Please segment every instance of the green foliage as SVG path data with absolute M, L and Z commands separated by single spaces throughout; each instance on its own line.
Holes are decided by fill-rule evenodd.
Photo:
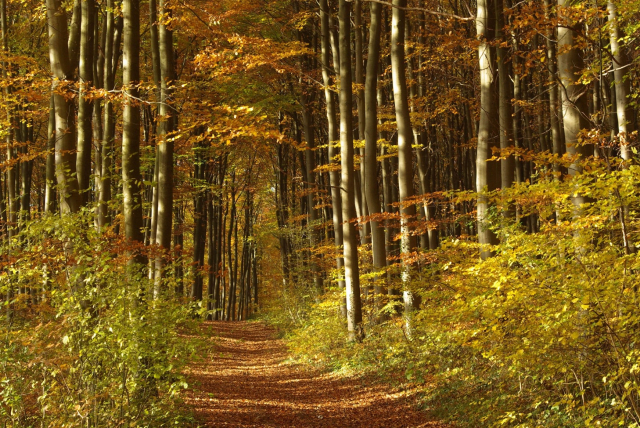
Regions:
M 342 295 L 330 293 L 321 304 L 310 304 L 307 317 L 288 334 L 292 349 L 305 361 L 342 369 L 374 372 L 402 382 L 423 385 L 423 404 L 444 419 L 455 421 L 459 426 L 564 427 L 620 426 L 637 427 L 640 422 L 640 338 L 639 281 L 640 257 L 634 250 L 640 228 L 636 217 L 640 203 L 640 167 L 612 170 L 605 160 L 586 162 L 584 173 L 571 180 L 557 181 L 552 174 L 492 195 L 492 225 L 501 240 L 493 249 L 496 256 L 481 262 L 478 243 L 466 239 L 445 239 L 438 250 L 425 252 L 423 259 L 430 262 L 414 268 L 412 291 L 422 297 L 422 306 L 415 316 L 411 338 L 404 334 L 402 318 L 376 324 L 373 316 L 365 327 L 367 336 L 362 343 L 348 343 L 338 311 Z M 540 228 L 536 233 L 527 233 L 520 219 L 535 214 Z M 575 194 L 591 198 L 579 208 L 572 203 Z M 631 246 L 625 250 L 623 228 Z
M 11 264 L 6 265 L 0 275 L 0 294 L 13 296 L 11 301 L 4 304 L 0 329 L 0 420 L 4 426 L 18 427 L 133 426 L 184 426 L 190 419 L 179 407 L 179 392 L 188 386 L 180 371 L 195 351 L 196 343 L 186 337 L 192 323 L 188 307 L 175 299 L 151 299 L 153 288 L 140 266 L 133 265 L 127 254 L 135 250 L 113 235 L 103 235 L 87 226 L 89 219 L 86 213 L 80 216 L 46 217 L 30 223 L 13 242 L 3 248 L 4 254 L 10 254 Z

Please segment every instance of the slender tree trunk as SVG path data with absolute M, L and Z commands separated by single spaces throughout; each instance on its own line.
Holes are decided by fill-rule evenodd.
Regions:
M 104 137 L 103 124 L 103 112 L 101 100 L 95 100 L 93 106 L 93 135 L 94 165 L 93 169 L 94 181 L 94 187 L 93 202 L 99 202 L 99 196 L 102 183 L 102 142 Z M 94 54 L 93 71 L 93 81 L 96 89 L 104 89 L 104 65 L 105 61 L 104 50 L 107 35 L 106 30 L 106 19 L 103 18 L 102 26 L 98 25 L 99 18 L 101 15 L 99 8 L 94 7 L 94 21 L 95 25 L 93 50 Z M 96 207 L 95 223 L 95 227 L 99 229 L 99 211 Z
M 546 38 L 548 73 L 549 97 L 549 110 L 551 133 L 551 142 L 553 154 L 559 157 L 563 155 L 562 141 L 558 116 L 559 112 L 558 105 L 557 63 L 555 41 L 555 31 L 551 28 L 547 31 Z M 554 162 L 553 169 L 558 179 L 561 172 L 560 163 Z M 548 0 L 543 0 L 547 18 L 551 13 L 551 7 Z
M 499 99 L 499 114 L 500 148 L 504 150 L 513 145 L 513 117 L 511 101 L 510 78 L 506 59 L 507 51 L 503 46 L 503 28 L 505 24 L 504 19 L 503 0 L 495 0 L 496 32 L 496 39 L 499 43 L 496 49 L 498 69 Z M 512 155 L 504 157 L 500 162 L 501 170 L 501 186 L 502 190 L 510 188 L 515 180 L 515 161 Z M 510 215 L 515 212 L 508 208 L 507 214 Z
M 204 259 L 205 253 L 207 216 L 206 212 L 207 202 L 207 191 L 200 189 L 196 194 L 194 200 L 194 209 L 193 254 L 194 282 L 192 288 L 192 296 L 194 300 L 201 301 L 203 297 L 203 274 L 202 269 L 204 265 Z M 194 180 L 198 188 L 204 183 L 206 178 L 205 163 L 201 148 L 196 147 Z
M 82 6 L 83 0 L 74 0 L 68 38 L 67 42 L 70 66 L 72 71 L 78 68 L 79 63 L 82 26 Z
M 479 56 L 480 90 L 480 122 L 478 127 L 476 171 L 476 191 L 478 192 L 477 207 L 478 237 L 479 243 L 485 245 L 498 243 L 495 234 L 489 229 L 487 219 L 489 204 L 486 192 L 495 189 L 495 183 L 492 183 L 492 166 L 487 160 L 491 155 L 491 119 L 495 114 L 495 106 L 493 102 L 492 89 L 491 52 L 489 44 L 490 40 L 489 13 L 492 9 L 489 0 L 479 0 L 476 21 L 477 36 L 479 40 L 478 50 Z M 490 256 L 491 252 L 483 249 L 481 253 L 482 259 Z
M 81 5 L 81 14 L 79 60 L 79 79 L 80 86 L 78 106 L 77 165 L 77 178 L 82 202 L 85 206 L 89 200 L 91 169 L 91 159 L 93 131 L 92 127 L 93 113 L 93 102 L 87 95 L 93 85 L 94 52 L 93 52 L 95 28 L 94 17 L 94 0 L 82 0 Z
M 11 112 L 11 108 L 8 104 L 6 114 L 9 127 L 5 140 L 6 144 L 6 160 L 8 164 L 6 176 L 7 198 L 8 198 L 7 211 L 7 236 L 10 240 L 16 233 L 17 229 L 17 201 L 16 188 L 13 184 L 16 179 L 16 168 L 13 164 L 16 158 L 15 149 L 13 145 L 14 132 L 13 127 L 13 120 Z M 6 0 L 2 0 L 0 4 L 0 13 L 2 45 L 3 53 L 9 55 L 8 34 L 8 22 Z M 3 61 L 2 68 L 2 75 L 5 80 L 8 76 L 9 65 L 7 61 Z M 10 100 L 11 88 L 7 85 L 4 89 L 5 100 Z
M 629 146 L 629 137 L 636 129 L 636 122 L 634 113 L 629 104 L 628 99 L 630 92 L 630 78 L 625 78 L 626 70 L 629 64 L 629 60 L 625 48 L 621 46 L 619 41 L 624 36 L 618 24 L 617 11 L 616 5 L 612 1 L 608 1 L 607 6 L 611 49 L 613 56 L 613 62 L 615 85 L 615 97 L 616 101 L 615 108 L 617 116 L 618 128 L 618 133 L 620 140 L 620 155 L 625 161 L 629 161 L 632 156 Z
M 410 222 L 414 220 L 416 215 L 415 205 L 408 200 L 414 195 L 413 184 L 413 168 L 412 149 L 413 133 L 409 114 L 408 95 L 405 71 L 405 36 L 406 14 L 405 9 L 407 4 L 406 0 L 393 0 L 391 36 L 391 56 L 392 78 L 398 141 L 398 181 L 401 223 L 401 242 L 403 297 L 407 330 L 409 334 L 412 329 L 412 312 L 419 306 L 419 300 L 413 294 L 409 287 L 411 277 L 408 259 L 410 254 L 415 249 L 415 237 L 411 235 Z
M 369 37 L 369 43 L 364 94 L 365 116 L 365 155 L 363 161 L 365 168 L 365 185 L 367 205 L 370 215 L 375 216 L 382 213 L 380 202 L 380 190 L 378 184 L 377 144 L 378 135 L 377 128 L 378 119 L 377 112 L 377 92 L 381 29 L 381 10 L 382 6 L 378 3 L 371 3 Z M 382 272 L 386 266 L 386 254 L 384 230 L 381 223 L 376 219 L 370 222 L 374 270 Z M 385 276 L 377 276 L 374 285 L 374 294 L 379 297 L 384 291 Z M 380 298 L 376 297 L 375 307 L 379 310 L 381 306 Z
M 159 25 L 159 48 L 161 71 L 161 93 L 159 109 L 158 156 L 158 179 L 157 183 L 158 195 L 158 201 L 156 243 L 166 250 L 170 249 L 173 197 L 173 139 L 168 135 L 175 130 L 176 116 L 172 106 L 172 86 L 175 80 L 173 44 L 173 33 L 168 28 L 164 21 Z M 158 283 L 163 277 L 163 259 L 159 256 L 156 260 L 156 288 L 158 288 Z M 171 17 L 171 11 L 167 6 L 165 0 L 160 0 L 160 15 Z
M 184 247 L 184 237 L 183 230 L 184 216 L 183 214 L 184 210 L 181 204 L 174 204 L 174 210 L 173 208 L 175 219 L 173 233 L 173 243 L 174 275 L 178 296 L 184 296 L 184 279 L 182 257 L 182 251 Z
M 233 301 L 232 297 L 235 293 L 234 282 L 234 274 L 232 252 L 232 239 L 234 227 L 237 227 L 236 209 L 235 176 L 234 172 L 231 177 L 233 182 L 230 197 L 230 202 L 231 206 L 229 211 L 229 226 L 226 240 L 227 246 L 227 266 L 229 282 L 227 296 L 227 307 L 224 319 L 228 321 L 233 320 L 232 311 L 232 307 Z
M 50 98 L 48 129 L 47 136 L 48 136 L 47 145 L 46 169 L 45 176 L 45 200 L 44 204 L 45 212 L 52 213 L 55 211 L 57 204 L 55 168 L 55 144 L 56 140 L 55 133 L 55 110 L 54 97 L 53 94 Z
M 315 247 L 318 243 L 319 239 L 318 220 L 318 212 L 315 207 L 315 197 L 317 193 L 316 188 L 317 188 L 314 170 L 315 168 L 315 143 L 312 113 L 310 103 L 311 100 L 304 94 L 302 98 L 303 108 L 302 114 L 303 122 L 303 126 L 307 147 L 305 151 L 305 174 L 308 187 L 307 192 L 308 219 L 311 247 Z M 323 289 L 323 281 L 320 269 L 316 263 L 310 260 L 315 287 L 321 293 Z
M 215 287 L 217 260 L 218 255 L 217 252 L 218 233 L 217 222 L 217 208 L 216 197 L 213 193 L 209 193 L 209 197 L 207 211 L 208 232 L 207 247 L 208 258 L 207 262 L 209 266 L 207 290 L 207 320 L 214 320 L 214 312 L 217 306 L 216 304 Z
M 358 120 L 358 139 L 365 142 L 366 114 L 364 88 L 365 82 L 364 65 L 363 52 L 364 54 L 363 39 L 362 16 L 362 0 L 355 0 L 353 9 L 354 29 L 355 67 L 354 66 L 355 78 L 355 83 L 358 84 L 356 93 Z M 357 150 L 360 157 L 360 168 L 356 183 L 360 185 L 358 190 L 359 195 L 360 215 L 364 217 L 368 217 L 370 213 L 368 207 L 366 195 L 366 180 L 365 173 L 366 167 L 364 159 L 366 148 L 362 147 Z M 359 227 L 360 238 L 360 242 L 364 245 L 369 243 L 370 229 L 370 223 L 366 221 Z
M 111 223 L 111 217 L 109 211 L 109 204 L 111 200 L 112 176 L 112 166 L 113 150 L 115 134 L 115 119 L 112 102 L 108 93 L 104 103 L 103 115 L 104 113 L 103 137 L 101 144 L 102 153 L 101 178 L 101 183 L 99 188 L 98 203 L 97 209 L 98 213 L 98 227 L 102 228 Z M 106 92 L 113 91 L 115 83 L 114 66 L 112 63 L 114 52 L 120 48 L 115 45 L 116 41 L 116 32 L 113 9 L 114 7 L 114 0 L 107 0 L 107 7 L 105 23 L 104 67 L 103 76 L 104 81 L 103 85 Z
M 72 78 L 72 70 L 69 52 L 67 44 L 67 28 L 66 13 L 62 7 L 59 0 L 47 0 L 47 10 L 49 37 L 49 48 L 51 71 L 53 76 L 52 89 L 55 107 L 56 142 L 55 159 L 57 182 L 61 192 L 60 201 L 60 208 L 62 213 L 74 213 L 80 210 L 81 203 L 78 182 L 76 178 L 76 146 L 73 98 L 64 96 L 59 88 L 64 88 L 65 83 Z
M 139 0 L 123 0 L 124 29 L 123 68 L 123 83 L 125 90 L 125 96 L 123 117 L 122 166 L 125 236 L 128 240 L 142 242 L 144 238 L 142 231 L 143 221 L 140 188 L 141 179 L 140 166 L 140 108 L 138 103 L 139 91 L 136 85 L 139 83 L 140 23 L 140 15 Z
M 20 218 L 19 220 L 21 230 L 31 218 L 31 186 L 32 178 L 33 160 L 23 160 L 20 164 Z M 23 119 L 20 124 L 21 132 L 21 143 L 22 141 L 21 155 L 23 159 L 28 159 L 28 153 L 29 147 L 33 145 L 33 125 L 30 121 Z
M 336 95 L 330 88 L 332 84 L 330 64 L 330 43 L 331 33 L 329 25 L 330 21 L 330 11 L 326 0 L 320 0 L 321 28 L 321 56 L 322 72 L 326 105 L 326 111 L 328 127 L 328 158 L 330 165 L 337 166 L 334 158 L 337 154 L 335 143 L 339 139 L 337 122 L 336 117 Z M 340 175 L 336 168 L 332 168 L 329 174 L 331 200 L 332 202 L 332 216 L 334 235 L 334 244 L 337 250 L 341 248 L 343 244 L 342 217 L 342 202 L 340 188 Z M 336 260 L 336 266 L 338 270 L 342 270 L 344 266 L 344 258 L 338 253 Z M 339 68 L 339 57 L 334 55 L 334 68 L 337 72 Z M 343 280 L 339 280 L 338 284 L 340 288 L 344 288 L 345 284 Z M 346 308 L 343 309 L 344 314 L 346 317 Z
M 362 321 L 357 244 L 354 225 L 352 221 L 355 217 L 355 182 L 354 177 L 352 117 L 352 91 L 350 29 L 350 4 L 345 0 L 339 0 L 339 35 L 340 63 L 340 132 L 341 154 L 341 183 L 343 234 L 343 249 L 345 269 L 346 298 L 348 329 L 350 340 L 361 338 L 363 334 L 361 325 Z
M 576 158 L 569 168 L 569 175 L 574 176 L 582 172 L 581 159 L 593 153 L 592 147 L 585 145 L 578 145 L 578 135 L 581 130 L 587 128 L 588 123 L 586 118 L 587 104 L 586 92 L 583 84 L 579 80 L 583 64 L 581 53 L 575 44 L 575 35 L 570 23 L 566 23 L 566 13 L 564 9 L 571 6 L 570 0 L 558 0 L 558 14 L 561 20 L 561 24 L 558 28 L 558 49 L 560 53 L 558 60 L 558 71 L 561 82 L 563 122 L 566 148 L 568 153 Z M 586 201 L 583 195 L 575 194 L 573 198 L 573 202 L 577 210 Z
M 158 19 L 157 0 L 149 0 L 149 20 L 150 46 L 152 61 L 152 72 L 156 95 L 156 102 L 162 103 L 161 90 L 161 75 L 160 52 L 158 29 L 159 25 Z M 155 145 L 155 157 L 153 177 L 152 200 L 151 207 L 149 239 L 151 244 L 155 244 L 157 235 L 158 205 L 158 184 L 159 164 L 160 158 L 158 154 L 158 127 L 157 120 L 152 120 L 152 125 L 153 141 Z M 155 278 L 156 263 L 155 259 L 150 262 L 149 279 Z

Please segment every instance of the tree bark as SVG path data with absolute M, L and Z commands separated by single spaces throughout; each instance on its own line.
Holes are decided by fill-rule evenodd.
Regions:
M 331 46 L 330 41 L 331 33 L 329 17 L 330 13 L 327 0 L 320 0 L 321 30 L 321 59 L 324 90 L 326 105 L 326 112 L 328 128 L 328 150 L 327 152 L 329 163 L 332 167 L 329 173 L 330 190 L 332 205 L 332 217 L 334 233 L 334 245 L 337 250 L 341 248 L 343 244 L 342 219 L 342 202 L 340 188 L 340 175 L 337 169 L 337 165 L 334 158 L 337 154 L 335 143 L 339 139 L 337 122 L 336 117 L 336 95 L 330 88 L 332 84 L 330 65 L 330 50 Z M 336 266 L 339 271 L 344 267 L 344 258 L 338 253 L 336 259 Z M 338 70 L 339 57 L 334 55 L 334 68 Z M 345 287 L 344 281 L 340 280 L 338 284 L 341 289 Z
M 377 92 L 381 29 L 381 13 L 382 5 L 372 2 L 370 13 L 369 42 L 364 95 L 365 115 L 365 155 L 363 161 L 365 168 L 365 186 L 367 205 L 370 215 L 375 216 L 382 213 L 380 201 L 380 191 L 378 183 L 377 148 L 378 133 L 377 128 L 378 119 L 377 110 Z M 381 223 L 376 220 L 371 220 L 370 224 L 373 256 L 373 267 L 379 272 L 383 271 L 386 266 L 386 254 L 384 230 Z M 384 276 L 377 276 L 374 285 L 374 294 L 378 296 L 385 292 L 384 288 L 385 280 Z M 375 306 L 378 311 L 381 307 L 379 298 L 375 298 Z
M 565 142 L 567 151 L 570 155 L 575 157 L 575 161 L 571 164 L 568 172 L 572 177 L 582 172 L 581 159 L 593 153 L 592 147 L 585 145 L 578 145 L 578 135 L 581 130 L 587 128 L 588 122 L 586 117 L 587 105 L 586 91 L 583 84 L 578 81 L 583 67 L 583 59 L 579 50 L 575 45 L 575 35 L 570 23 L 566 23 L 565 9 L 572 5 L 571 0 L 558 0 L 558 14 L 561 20 L 561 24 L 558 28 L 558 49 L 560 53 L 558 60 L 558 71 L 562 86 L 562 107 Z M 576 193 L 573 197 L 573 202 L 577 210 L 585 201 L 585 197 Z
M 411 232 L 410 222 L 414 220 L 416 215 L 415 204 L 407 202 L 414 195 L 413 184 L 413 169 L 412 148 L 413 134 L 409 112 L 407 84 L 405 73 L 405 36 L 406 14 L 405 9 L 407 4 L 406 0 L 393 0 L 391 36 L 391 62 L 393 89 L 398 141 L 398 182 L 401 222 L 401 244 L 403 297 L 407 331 L 410 333 L 412 329 L 412 312 L 419 306 L 419 301 L 410 290 L 409 283 L 411 279 L 410 266 L 407 259 L 416 246 L 415 239 Z
M 62 213 L 74 213 L 80 210 L 81 203 L 78 182 L 76 176 L 76 156 L 74 112 L 73 98 L 65 97 L 64 93 L 69 90 L 67 85 L 72 77 L 72 70 L 67 41 L 67 22 L 66 13 L 62 7 L 59 0 L 46 0 L 49 37 L 49 51 L 51 70 L 53 76 L 52 91 L 54 95 L 56 148 L 55 153 L 56 177 L 61 194 L 60 199 L 60 209 Z
M 560 132 L 558 101 L 557 64 L 555 41 L 555 33 L 553 29 L 548 29 L 546 36 L 548 72 L 549 98 L 549 110 L 551 133 L 551 142 L 553 154 L 559 157 L 563 155 L 562 139 Z M 549 18 L 551 13 L 551 7 L 548 0 L 543 0 L 547 18 Z M 553 168 L 558 179 L 561 172 L 560 163 L 554 162 Z
M 489 205 L 486 192 L 496 189 L 496 184 L 492 178 L 492 166 L 486 160 L 491 157 L 491 117 L 495 115 L 495 107 L 492 94 L 493 78 L 491 68 L 491 52 L 489 44 L 490 40 L 489 14 L 491 10 L 489 0 L 478 0 L 477 7 L 476 29 L 479 42 L 478 48 L 480 81 L 480 120 L 478 128 L 476 171 L 476 192 L 478 192 L 477 207 L 478 237 L 479 243 L 483 245 L 497 244 L 497 237 L 488 227 L 487 217 Z M 480 253 L 483 259 L 491 256 L 491 251 L 484 249 Z
M 610 0 L 607 5 L 609 29 L 610 33 L 610 44 L 613 57 L 613 64 L 615 84 L 615 97 L 616 101 L 615 105 L 618 127 L 618 134 L 620 141 L 620 156 L 626 161 L 631 160 L 632 155 L 629 145 L 629 137 L 636 129 L 636 122 L 634 113 L 628 102 L 628 97 L 630 93 L 630 79 L 625 77 L 625 71 L 629 64 L 628 56 L 625 48 L 621 46 L 619 41 L 623 35 L 618 24 L 617 11 L 616 5 Z
M 350 4 L 345 0 L 339 0 L 339 38 L 340 60 L 340 91 L 339 95 L 340 115 L 341 171 L 341 183 L 343 234 L 343 248 L 345 271 L 347 317 L 349 338 L 353 340 L 361 338 L 363 334 L 361 325 L 362 319 L 357 245 L 355 228 L 353 222 L 355 218 L 355 195 L 353 135 L 352 128 L 352 91 L 350 30 Z
M 499 43 L 496 49 L 498 69 L 499 101 L 499 116 L 500 148 L 504 150 L 511 146 L 513 141 L 513 115 L 511 101 L 510 77 L 506 60 L 507 50 L 502 46 L 503 42 L 504 13 L 502 0 L 495 0 L 496 32 L 496 39 Z M 515 180 L 515 161 L 513 156 L 509 155 L 500 161 L 501 173 L 501 187 L 503 190 L 511 187 Z M 512 210 L 508 209 L 507 214 L 515 213 Z
M 160 122 L 158 136 L 158 179 L 157 183 L 158 197 L 156 242 L 162 249 L 169 250 L 171 242 L 173 193 L 173 153 L 174 147 L 173 140 L 169 135 L 174 129 L 176 116 L 172 106 L 171 96 L 172 92 L 171 88 L 175 79 L 174 67 L 173 34 L 168 28 L 166 22 L 161 22 L 159 28 L 159 48 L 161 72 L 161 82 L 159 113 Z M 163 277 L 163 258 L 159 256 L 156 260 L 156 281 L 159 282 Z M 171 16 L 165 0 L 160 0 L 160 16 Z
M 140 166 L 140 113 L 138 84 L 140 79 L 139 74 L 140 34 L 140 15 L 139 0 L 123 0 L 124 29 L 123 68 L 123 83 L 125 91 L 125 96 L 123 118 L 122 167 L 125 236 L 128 240 L 142 242 L 144 238 L 142 230 L 143 222 L 140 188 L 141 179 Z
M 57 204 L 55 168 L 55 144 L 56 140 L 55 135 L 55 109 L 54 98 L 53 94 L 50 98 L 48 128 L 47 137 L 48 135 L 45 180 L 45 197 L 44 208 L 46 213 L 53 213 L 56 209 Z
M 89 200 L 91 169 L 91 160 L 93 131 L 92 127 L 93 113 L 93 101 L 87 95 L 93 85 L 94 52 L 93 52 L 95 28 L 94 17 L 94 0 L 81 0 L 81 15 L 79 57 L 79 81 L 80 87 L 78 105 L 77 164 L 77 177 L 82 204 L 86 205 Z
M 102 228 L 111 223 L 111 217 L 109 211 L 109 204 L 111 200 L 112 174 L 112 163 L 115 132 L 115 119 L 112 102 L 108 93 L 104 103 L 103 115 L 104 113 L 103 137 L 101 144 L 102 154 L 101 177 L 99 190 L 97 212 L 98 210 L 98 227 Z M 115 84 L 115 67 L 112 62 L 114 57 L 114 51 L 118 50 L 116 35 L 116 28 L 113 11 L 114 7 L 114 0 L 107 0 L 107 7 L 105 23 L 105 32 L 103 86 L 107 92 L 113 91 Z

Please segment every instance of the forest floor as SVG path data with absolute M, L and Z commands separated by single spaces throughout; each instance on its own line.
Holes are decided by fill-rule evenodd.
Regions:
M 186 403 L 194 409 L 196 418 L 203 427 L 383 427 L 387 428 L 414 427 L 445 428 L 443 424 L 433 421 L 427 414 L 416 409 L 415 391 L 401 390 L 360 377 L 325 372 L 288 361 L 288 355 L 285 343 L 277 338 L 274 330 L 261 322 L 205 322 L 202 327 L 211 344 L 209 354 L 202 360 L 190 365 L 188 374 L 192 388 L 187 394 Z

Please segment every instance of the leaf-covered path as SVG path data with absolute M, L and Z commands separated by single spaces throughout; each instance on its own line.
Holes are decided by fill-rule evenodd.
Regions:
M 286 362 L 287 352 L 283 341 L 276 339 L 273 330 L 260 322 L 208 322 L 202 327 L 211 331 L 209 335 L 214 343 L 208 356 L 201 362 L 191 366 L 189 374 L 194 388 L 187 397 L 187 403 L 195 409 L 196 416 L 202 425 L 208 427 L 419 427 L 442 428 L 440 424 L 429 420 L 426 414 L 415 409 L 411 394 L 380 385 L 367 385 L 357 378 L 351 378 L 310 370 L 303 366 Z

